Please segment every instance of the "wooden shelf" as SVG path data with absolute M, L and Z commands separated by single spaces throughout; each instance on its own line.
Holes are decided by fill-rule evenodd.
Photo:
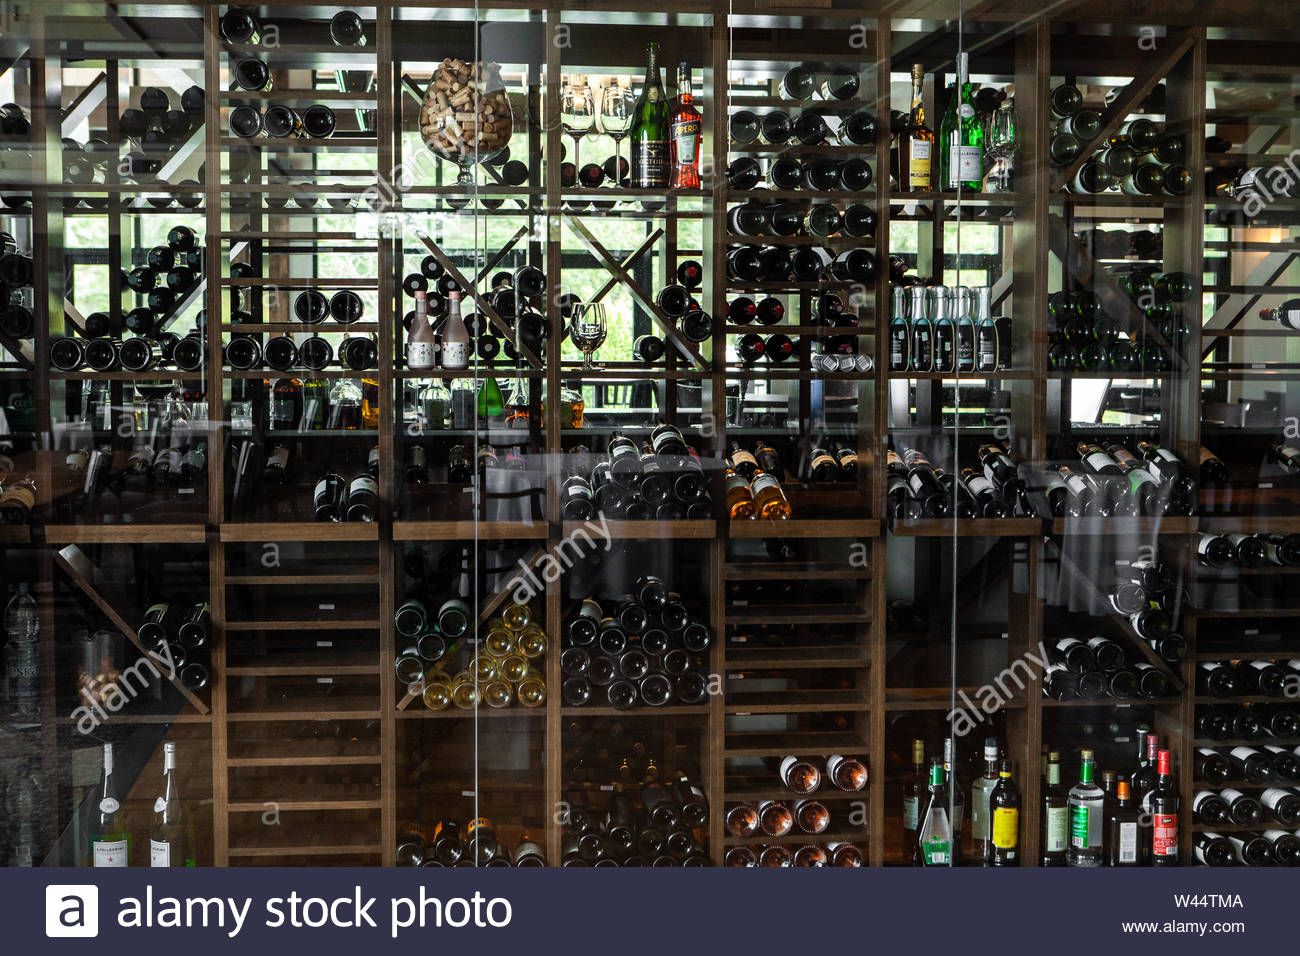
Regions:
M 1169 255 L 1148 263 L 1198 274 L 1200 263 L 1181 263 L 1178 257 L 1295 252 L 1293 241 L 1243 245 L 1234 230 L 1221 244 L 1203 242 L 1207 224 L 1219 228 L 1240 215 L 1237 200 L 1185 197 L 1086 196 L 1059 192 L 1052 179 L 1060 170 L 1027 170 L 1015 194 L 896 192 L 890 183 L 888 135 L 868 146 L 728 145 L 717 104 L 750 109 L 819 109 L 840 115 L 867 108 L 883 123 L 893 94 L 875 81 L 911 64 L 909 51 L 931 49 L 931 66 L 943 66 L 943 21 L 894 21 L 894 29 L 844 51 L 838 13 L 811 7 L 710 15 L 683 25 L 660 23 L 654 16 L 618 20 L 595 66 L 621 69 L 625 35 L 640 42 L 645 34 L 708 52 L 698 65 L 710 86 L 728 73 L 729 59 L 746 87 L 727 97 L 725 89 L 702 90 L 706 118 L 724 135 L 705 137 L 707 170 L 702 189 L 562 189 L 541 158 L 563 141 L 563 131 L 516 124 L 514 153 L 531 166 L 529 183 L 519 187 L 496 186 L 491 168 L 473 172 L 486 183 L 461 185 L 452 165 L 391 197 L 397 235 L 369 229 L 374 217 L 361 201 L 374 185 L 354 170 L 351 155 L 383 170 L 427 154 L 415 130 L 404 78 L 390 75 L 416 34 L 434 21 L 395 19 L 389 8 L 375 8 L 365 49 L 339 49 L 328 43 L 319 11 L 287 7 L 276 20 L 287 34 L 321 41 L 281 44 L 275 67 L 372 70 L 382 87 L 366 94 L 306 89 L 302 79 L 267 93 L 224 90 L 225 62 L 216 6 L 194 12 L 159 8 L 166 32 L 203 38 L 194 52 L 209 93 L 204 126 L 217 150 L 251 155 L 257 166 L 250 182 L 233 183 L 212 168 L 208 184 L 39 184 L 14 188 L 31 196 L 31 207 L 5 211 L 49 263 L 66 259 L 65 234 L 58 221 L 93 220 L 109 237 L 104 261 L 128 261 L 127 236 L 147 215 L 204 222 L 206 305 L 223 309 L 216 333 L 375 335 L 380 350 L 378 368 L 364 371 L 330 368 L 320 378 L 377 381 L 384 407 L 378 429 L 279 435 L 301 441 L 305 456 L 333 455 L 359 471 L 373 442 L 381 451 L 380 486 L 386 492 L 401 486 L 395 472 L 409 441 L 423 441 L 434 456 L 467 435 L 452 430 L 411 437 L 386 401 L 412 379 L 462 380 L 477 377 L 579 384 L 600 405 L 608 393 L 638 382 L 654 387 L 654 411 L 628 427 L 618 419 L 587 430 L 534 427 L 516 437 L 549 471 L 544 517 L 528 522 L 476 522 L 469 498 L 441 485 L 428 503 L 411 495 L 387 501 L 379 522 L 320 524 L 311 521 L 226 520 L 226 517 L 311 517 L 310 499 L 227 512 L 229 425 L 217 413 L 203 426 L 211 451 L 210 486 L 195 490 L 193 514 L 173 523 L 55 524 L 0 529 L 11 569 L 37 568 L 40 598 L 54 593 L 41 564 L 50 548 L 84 546 L 88 553 L 113 561 L 127 554 L 143 568 L 206 560 L 213 621 L 212 680 L 197 696 L 178 688 L 184 709 L 176 715 L 146 711 L 112 716 L 109 724 L 188 725 L 210 748 L 215 862 L 393 862 L 397 823 L 409 813 L 440 816 L 466 794 L 444 772 L 482 716 L 484 734 L 527 734 L 524 781 L 484 782 L 481 793 L 525 795 L 543 809 L 564 798 L 567 724 L 588 718 L 595 734 L 617 723 L 664 736 L 662 767 L 699 766 L 714 814 L 707 827 L 707 850 L 720 863 L 725 845 L 813 842 L 842 837 L 862 844 L 873 865 L 897 857 L 898 822 L 887 807 L 887 761 L 901 746 L 896 718 L 942 728 L 953 690 L 922 655 L 947 652 L 938 594 L 946 538 L 1014 539 L 986 553 L 959 587 L 958 621 L 978 604 L 971 641 L 981 652 L 1004 643 L 1010 655 L 1052 633 L 1045 621 L 1054 568 L 1044 551 L 1155 546 L 1184 567 L 1199 530 L 1300 533 L 1300 508 L 1232 499 L 1252 514 L 1238 516 L 1209 510 L 1191 518 L 899 521 L 888 527 L 881 456 L 891 431 L 951 440 L 941 382 L 1002 383 L 1010 396 L 1009 423 L 962 426 L 958 443 L 1014 435 L 1017 452 L 1049 459 L 1082 428 L 1069 423 L 1067 381 L 1155 383 L 1160 391 L 1160 427 L 1144 420 L 1126 433 L 1154 437 L 1192 456 L 1202 439 L 1236 468 L 1245 457 L 1232 446 L 1247 439 L 1264 443 L 1261 431 L 1201 426 L 1195 407 L 1203 379 L 1236 400 L 1228 382 L 1290 391 L 1300 363 L 1261 361 L 1203 365 L 1194 360 L 1204 338 L 1221 338 L 1231 349 L 1267 350 L 1280 335 L 1260 335 L 1254 326 L 1197 329 L 1184 353 L 1192 362 L 1169 372 L 1047 373 L 1040 350 L 1048 334 L 1047 297 L 1059 274 L 1105 292 L 1104 269 L 1136 260 L 1091 260 L 1069 254 L 1054 238 L 1053 221 L 1068 222 L 1066 233 L 1121 223 L 1158 224 Z M 744 677 L 727 683 L 728 696 L 687 707 L 565 707 L 558 692 L 558 634 L 574 597 L 566 590 L 570 578 L 537 597 L 533 615 L 553 640 L 544 663 L 551 698 L 541 707 L 432 712 L 393 677 L 392 657 L 401 646 L 391 619 L 408 583 L 401 559 L 408 545 L 436 554 L 443 543 L 507 555 L 552 553 L 566 538 L 598 526 L 638 561 L 641 552 L 665 555 L 676 586 L 706 594 L 704 614 L 717 642 L 706 656 L 707 672 Z M 916 232 L 923 263 L 952 261 L 951 241 L 944 238 L 957 206 L 962 221 L 1000 232 L 996 254 L 961 249 L 996 288 L 996 302 L 1015 304 L 1016 368 L 994 373 L 819 372 L 803 367 L 806 355 L 782 364 L 729 366 L 725 345 L 741 334 L 882 337 L 890 314 L 888 276 L 859 290 L 864 294 L 857 325 L 812 326 L 802 310 L 819 292 L 855 290 L 855 282 L 734 282 L 708 259 L 737 238 L 729 236 L 723 213 L 730 202 L 868 204 L 878 218 L 876 238 L 769 237 L 758 244 L 875 248 L 882 267 L 892 222 Z M 714 336 L 688 352 L 649 366 L 622 361 L 583 371 L 554 334 L 522 371 L 509 362 L 431 373 L 404 368 L 402 335 L 394 321 L 410 306 L 399 281 L 431 248 L 459 268 L 483 258 L 481 289 L 495 272 L 543 263 L 553 289 L 570 288 L 570 231 L 630 231 L 645 245 L 594 256 L 605 303 L 652 296 L 683 257 L 705 263 L 705 281 L 695 294 L 720 321 L 728 297 L 743 292 L 789 296 L 791 325 L 715 326 Z M 579 441 L 595 444 L 618 427 L 625 435 L 643 437 L 645 419 L 670 419 L 689 431 L 688 440 L 715 461 L 732 438 L 807 435 L 819 400 L 835 392 L 861 398 L 843 431 L 828 410 L 830 435 L 854 444 L 869 471 L 850 487 L 807 488 L 788 482 L 793 514 L 788 520 L 562 522 L 557 514 L 554 476 L 564 451 Z M 870 763 L 871 785 L 861 793 L 817 792 L 838 813 L 849 800 L 869 806 L 869 825 L 846 832 L 741 840 L 724 838 L 719 810 L 738 800 L 794 798 L 755 765 L 794 754 L 855 754 Z M 1157 81 L 1166 83 L 1172 104 L 1200 104 L 1217 76 L 1284 74 L 1294 57 L 1289 33 L 1251 39 L 1248 56 L 1197 29 L 1233 25 L 1223 5 L 1203 4 L 1170 24 L 1169 39 L 1156 54 L 1123 68 L 1142 74 L 1119 89 L 1107 123 L 1127 115 Z M 1105 41 L 1073 25 L 1105 23 L 1113 4 L 1104 9 L 1054 10 L 1048 18 L 1006 36 L 998 78 L 1022 91 L 1019 118 L 1029 156 L 1041 156 L 1051 122 L 1041 101 L 1068 58 L 1116 62 Z M 1156 710 L 1162 739 L 1171 738 L 1183 800 L 1190 805 L 1192 732 L 1185 726 L 1198 704 L 1283 703 L 1271 697 L 1211 699 L 1189 691 L 1160 701 L 1041 701 L 1036 681 L 1004 708 L 1009 712 L 1007 741 L 1019 768 L 1036 766 L 1046 712 L 1052 731 L 1120 709 Z M 170 370 L 57 373 L 11 367 L 0 378 L 33 383 L 38 422 L 15 445 L 63 448 L 54 425 L 75 420 L 83 381 L 111 384 L 114 405 L 144 381 L 201 385 L 219 410 L 223 389 L 281 374 L 209 367 L 195 374 Z M 865 157 L 875 171 L 876 183 L 864 191 L 730 190 L 717 173 L 731 156 Z M 233 291 L 353 288 L 373 293 L 380 306 L 364 323 L 310 325 L 290 321 L 230 324 L 224 298 Z M 222 111 L 240 103 L 326 103 L 341 109 L 337 136 L 319 140 L 253 140 L 230 136 Z M 781 64 L 832 57 L 859 65 L 864 79 L 863 97 L 845 102 L 795 101 L 753 92 L 753 77 L 779 76 Z M 1247 154 L 1239 142 L 1233 154 L 1200 155 L 1207 124 L 1240 124 L 1250 130 L 1267 121 L 1284 129 L 1291 112 L 1193 107 L 1202 114 L 1173 118 L 1186 134 L 1190 164 L 1202 168 L 1286 158 L 1275 153 Z M 1181 625 L 1196 661 L 1216 654 L 1221 621 L 1276 620 L 1278 630 L 1300 610 L 1188 610 Z M 732 426 L 723 408 L 727 388 L 743 383 L 747 402 L 764 386 L 790 424 Z M 1217 272 L 1202 291 L 1216 300 L 1294 294 L 1280 276 L 1276 282 Z M 251 836 L 263 793 L 313 821 L 313 829 Z M 917 612 L 928 612 L 932 633 L 889 629 L 898 610 L 888 580 L 914 580 Z M 90 38 L 100 45 L 107 89 L 126 90 L 127 47 L 81 33 L 85 25 L 70 21 L 74 46 Z M 230 279 L 225 254 L 253 242 L 252 253 L 265 256 L 259 278 Z M 1300 200 L 1278 200 L 1250 226 L 1300 225 Z M 769 606 L 728 603 L 727 585 L 758 582 L 774 595 Z M 131 206 L 152 194 L 204 194 L 202 208 Z M 758 539 L 787 539 L 809 560 L 766 562 Z M 891 398 L 917 384 L 916 422 L 894 425 Z M 1300 655 L 1300 649 L 1245 640 L 1231 652 L 1273 659 Z M 133 586 L 144 599 L 154 580 L 134 567 L 113 568 L 124 594 Z M 85 576 L 77 585 L 123 631 L 134 617 L 117 613 Z M 35 302 L 57 301 L 59 270 L 41 270 L 34 285 Z M 353 108 L 374 109 L 377 131 L 397 131 L 396 138 L 351 131 Z M 314 788 L 315 776 L 350 771 L 375 785 Z M 262 568 L 255 562 L 265 545 L 298 555 L 286 568 Z M 1240 576 L 1262 586 L 1275 574 L 1280 595 L 1300 568 Z M 1292 30 L 1290 10 L 1272 7 L 1257 26 Z M 47 89 L 56 91 L 64 61 L 32 55 L 33 68 L 48 61 Z M 64 196 L 107 200 L 108 208 L 59 210 Z M 495 249 L 469 242 L 490 224 L 493 237 L 520 228 L 514 240 L 492 241 Z M 563 25 L 554 7 L 535 24 L 548 41 Z M 338 639 L 339 648 L 303 653 L 311 633 Z M 479 622 L 498 613 L 506 596 L 495 593 L 477 609 Z M 34 111 L 32 144 L 59 135 Z M 556 861 L 560 828 L 542 822 L 550 859 Z M 1022 775 L 1026 807 L 1039 806 L 1034 774 Z M 44 495 L 55 486 L 47 463 L 32 468 Z M 413 737 L 429 753 L 429 766 L 414 771 Z M 1021 845 L 1033 860 L 1039 836 L 1027 828 Z M 705 409 L 685 385 L 707 382 Z M 358 268 L 332 269 L 327 257 L 351 257 Z M 1192 662 L 1172 666 L 1175 683 L 1192 674 Z M 411 227 L 424 216 L 436 226 L 417 237 Z M 317 676 L 334 679 L 333 693 L 318 694 Z M 900 662 L 895 640 L 919 658 Z M 988 14 L 995 21 L 1014 21 L 1016 10 Z M 321 555 L 341 555 L 347 567 L 319 561 Z M 251 781 L 304 779 L 299 787 Z M 278 200 L 320 198 L 312 208 Z M 853 684 L 829 689 L 822 674 Z M 553 301 L 545 307 L 554 328 L 560 321 Z M 919 688 L 892 687 L 902 673 Z M 33 345 L 47 346 L 49 330 L 39 330 Z M 267 318 L 293 318 L 274 304 Z M 339 821 L 348 814 L 365 816 L 356 826 Z

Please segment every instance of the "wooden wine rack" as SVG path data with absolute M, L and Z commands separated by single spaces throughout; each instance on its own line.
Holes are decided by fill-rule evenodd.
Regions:
M 705 187 L 685 193 L 621 190 L 659 206 L 604 214 L 647 222 L 647 238 L 631 259 L 657 251 L 656 284 L 666 282 L 679 256 L 705 262 L 702 301 L 717 321 L 711 341 L 679 347 L 646 288 L 565 201 L 591 192 L 562 187 L 558 161 L 564 135 L 559 124 L 516 126 L 516 142 L 527 141 L 531 180 L 519 189 L 482 188 L 507 206 L 470 215 L 523 222 L 512 243 L 556 291 L 564 288 L 563 251 L 576 241 L 609 273 L 607 288 L 629 291 L 669 340 L 668 355 L 652 370 L 624 361 L 584 375 L 563 360 L 555 334 L 541 356 L 525 354 L 519 374 L 557 396 L 567 379 L 614 383 L 640 373 L 674 385 L 699 380 L 713 428 L 687 435 L 715 463 L 739 431 L 727 423 L 727 383 L 743 380 L 787 381 L 805 433 L 814 383 L 857 386 L 858 483 L 835 491 L 789 489 L 795 515 L 787 522 L 611 521 L 616 540 L 654 540 L 702 554 L 712 674 L 784 676 L 804 668 L 845 674 L 844 690 L 782 690 L 711 697 L 706 706 L 625 712 L 562 705 L 558 646 L 569 603 L 553 582 L 537 606 L 552 646 L 546 658 L 547 705 L 536 713 L 478 711 L 484 730 L 525 720 L 534 755 L 527 779 L 499 781 L 543 819 L 548 859 L 558 862 L 566 721 L 594 716 L 699 733 L 698 763 L 711 806 L 706 848 L 715 864 L 736 840 L 723 835 L 723 809 L 738 801 L 784 797 L 776 777 L 731 770 L 737 760 L 850 753 L 870 761 L 865 795 L 825 794 L 834 808 L 861 796 L 866 825 L 833 828 L 835 836 L 862 844 L 872 866 L 898 861 L 897 775 L 910 737 L 894 721 L 941 718 L 959 687 L 922 655 L 918 680 L 898 681 L 888 631 L 887 572 L 900 565 L 917 576 L 918 602 L 949 595 L 943 556 L 984 540 L 982 566 L 1009 582 L 999 623 L 1009 663 L 1048 635 L 1045 569 L 1063 564 L 1062 542 L 1117 539 L 1134 548 L 1147 544 L 1193 574 L 1198 529 L 1300 531 L 1300 516 L 1205 516 L 1188 519 L 920 522 L 887 527 L 883 473 L 892 399 L 915 386 L 918 429 L 944 439 L 942 375 L 886 371 L 889 278 L 884 264 L 891 224 L 920 223 L 918 272 L 943 268 L 946 224 L 994 221 L 1005 236 L 996 300 L 1013 318 L 1013 367 L 990 376 L 1009 397 L 1008 432 L 1016 461 L 1045 461 L 1072 427 L 1061 410 L 1073 378 L 1047 369 L 1047 299 L 1059 259 L 1104 290 L 1111 281 L 1072 236 L 1080 226 L 1121 219 L 1163 222 L 1165 263 L 1200 277 L 1205 251 L 1223 249 L 1287 255 L 1268 275 L 1205 287 L 1217 300 L 1280 293 L 1296 249 L 1249 238 L 1207 243 L 1205 218 L 1230 206 L 1203 198 L 1204 132 L 1232 117 L 1206 107 L 1207 77 L 1230 71 L 1264 76 L 1293 71 L 1292 22 L 1281 4 L 1158 0 L 1139 12 L 1116 0 L 1092 0 L 1040 15 L 1038 3 L 1016 0 L 965 12 L 974 69 L 1015 84 L 1021 139 L 1019 187 L 1013 195 L 890 194 L 888 116 L 900 103 L 882 79 L 924 62 L 929 96 L 950 77 L 958 40 L 946 19 L 957 4 L 724 4 L 688 0 L 666 15 L 639 1 L 517 5 L 487 1 L 371 5 L 367 48 L 344 51 L 331 47 L 322 21 L 306 25 L 287 1 L 266 13 L 293 40 L 268 53 L 273 67 L 374 69 L 377 95 L 286 89 L 264 94 L 226 93 L 219 4 L 204 2 L 203 18 L 150 23 L 162 39 L 152 45 L 129 16 L 115 27 L 120 53 L 94 55 L 103 64 L 108 138 L 116 141 L 123 71 L 172 56 L 202 63 L 207 118 L 194 148 L 205 154 L 207 366 L 203 376 L 211 407 L 207 501 L 188 522 L 51 524 L 1 529 L 6 547 L 31 549 L 43 614 L 44 753 L 67 746 L 55 709 L 55 588 L 67 575 L 125 630 L 130 624 L 56 551 L 67 546 L 185 545 L 206 553 L 212 613 L 211 685 L 176 716 L 115 716 L 120 723 L 166 723 L 210 735 L 212 863 L 393 863 L 399 815 L 412 806 L 399 746 L 412 726 L 429 736 L 469 725 L 472 714 L 426 711 L 392 679 L 401 553 L 410 542 L 522 542 L 552 550 L 574 527 L 558 518 L 564 432 L 558 400 L 534 407 L 533 452 L 546 460 L 545 518 L 536 522 L 477 522 L 469 512 L 423 519 L 399 513 L 398 408 L 407 372 L 400 366 L 401 262 L 414 237 L 382 235 L 363 249 L 353 233 L 292 228 L 316 213 L 295 208 L 232 208 L 232 196 L 298 195 L 300 187 L 224 180 L 224 151 L 249 143 L 227 136 L 223 111 L 233 99 L 375 105 L 376 135 L 259 143 L 260 150 L 311 157 L 345 151 L 373 156 L 378 186 L 406 211 L 467 192 L 452 184 L 396 189 L 392 176 L 413 117 L 407 97 L 429 58 L 474 46 L 473 18 L 502 23 L 529 61 L 526 97 L 536 116 L 558 115 L 563 71 L 636 73 L 645 40 L 664 43 L 664 64 L 686 57 L 703 80 Z M 864 84 L 855 101 L 881 121 L 869 192 L 827 196 L 873 204 L 879 269 L 852 333 L 878 364 L 869 374 L 811 372 L 808 344 L 819 329 L 796 323 L 771 328 L 801 335 L 796 363 L 728 369 L 726 339 L 754 327 L 723 326 L 731 285 L 721 261 L 729 241 L 724 209 L 751 195 L 727 187 L 729 76 L 751 65 L 766 72 L 808 59 L 854 64 Z M 375 257 L 378 315 L 352 329 L 377 334 L 381 511 L 375 524 L 250 521 L 227 511 L 227 426 L 218 403 L 241 374 L 222 370 L 222 333 L 306 331 L 286 321 L 232 327 L 226 309 L 228 289 L 301 283 L 366 288 L 366 280 L 291 277 L 286 249 L 339 247 Z M 1171 117 L 1183 117 L 1194 187 L 1186 198 L 1068 195 L 1045 160 L 1053 76 L 1133 76 L 1107 128 L 1164 81 Z M 62 76 L 80 39 L 102 35 L 104 23 L 35 6 L 30 51 L 32 139 L 37 162 L 30 214 L 38 309 L 78 327 L 77 311 L 64 307 L 64 194 L 105 194 L 110 263 L 122 263 L 126 220 L 175 212 L 127 205 L 142 186 L 62 186 L 57 118 L 67 113 Z M 1158 440 L 1195 462 L 1202 442 L 1202 382 L 1288 381 L 1295 366 L 1195 369 L 1217 339 L 1245 335 L 1236 320 L 1191 328 L 1179 371 L 1163 377 Z M 1049 723 L 1082 704 L 1044 700 L 1037 672 L 998 717 L 1021 784 L 1024 864 L 1037 863 L 1040 749 Z M 1173 751 L 1185 808 L 1191 804 L 1197 630 L 1212 613 L 1187 611 L 1183 627 L 1193 652 L 1171 675 L 1183 693 L 1150 706 L 1156 727 Z M 53 323 L 38 323 L 32 354 L 10 341 L 5 376 L 35 375 L 36 434 L 52 434 L 54 383 L 103 378 L 116 390 L 157 373 L 47 373 Z M 241 631 L 356 630 L 368 635 L 366 650 L 336 658 L 228 656 Z M 853 596 L 844 607 L 793 607 L 778 617 L 727 601 L 728 582 L 841 582 Z M 272 576 L 232 569 L 231 556 L 251 543 L 288 544 L 322 556 L 345 545 L 355 567 Z M 742 649 L 726 640 L 736 629 L 769 620 L 852 629 L 852 645 Z M 252 707 L 232 694 L 233 682 L 325 678 L 359 688 L 341 700 L 304 694 Z M 360 587 L 368 597 L 330 619 L 288 604 L 275 617 L 240 617 L 239 603 L 271 607 L 282 589 L 312 600 L 338 586 Z M 861 545 L 865 560 L 745 561 L 751 539 L 780 536 L 819 548 Z M 274 729 L 294 721 L 369 722 L 367 736 L 285 753 Z M 270 800 L 313 821 L 311 838 L 274 840 L 246 825 Z M 233 245 L 267 251 L 258 279 L 230 279 L 227 266 Z M 1093 24 L 1131 21 L 1161 25 L 1152 53 L 1132 35 L 1089 33 Z M 1275 33 L 1250 42 L 1216 38 L 1213 28 L 1244 22 Z M 794 106 L 772 93 L 738 95 L 730 105 L 766 109 Z M 36 455 L 43 494 L 57 485 L 53 454 Z M 1284 199 L 1269 209 L 1269 222 L 1294 225 L 1297 202 Z M 840 730 L 805 729 L 808 714 L 841 713 Z M 686 249 L 678 224 L 701 219 L 702 248 Z M 781 284 L 805 309 L 818 284 Z M 755 716 L 786 719 L 787 729 L 745 726 Z M 459 263 L 427 237 L 423 245 L 451 269 Z M 315 186 L 312 194 L 362 193 L 361 187 Z M 67 762 L 56 756 L 52 779 L 66 788 Z M 668 387 L 662 413 L 676 417 L 676 389 Z M 110 267 L 110 300 L 121 298 L 121 277 Z M 553 296 L 546 311 L 552 330 L 563 325 Z M 1192 813 L 1183 813 L 1183 848 L 1191 845 Z M 479 610 L 485 620 L 502 597 L 486 595 Z M 949 647 L 936 622 L 926 639 Z M 503 258 L 486 249 L 484 275 Z

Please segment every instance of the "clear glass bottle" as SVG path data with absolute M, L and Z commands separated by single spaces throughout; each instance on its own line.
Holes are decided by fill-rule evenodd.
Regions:
M 164 782 L 163 793 L 154 802 L 150 847 L 150 867 L 168 867 L 173 866 L 194 867 L 196 863 L 195 839 L 178 789 L 176 766 L 176 743 L 164 742 Z
M 1095 770 L 1094 751 L 1084 749 L 1081 753 L 1080 781 L 1071 788 L 1068 799 L 1069 838 L 1068 865 L 1083 867 L 1096 867 L 1104 864 L 1103 846 L 1104 820 L 1104 790 L 1094 782 Z
M 96 792 L 88 824 L 88 865 L 95 867 L 125 867 L 129 866 L 130 838 L 117 815 L 120 809 L 120 803 L 116 796 L 117 789 L 113 777 L 113 745 L 107 742 L 103 747 L 103 766 L 100 784 Z
M 362 413 L 363 393 L 357 381 L 352 379 L 339 379 L 334 382 L 329 394 L 329 411 L 328 428 L 334 430 L 356 430 L 362 427 L 363 417 Z
M 421 428 L 425 431 L 442 430 L 448 427 L 451 408 L 451 393 L 440 379 L 423 383 L 418 393 L 419 410 L 418 417 Z

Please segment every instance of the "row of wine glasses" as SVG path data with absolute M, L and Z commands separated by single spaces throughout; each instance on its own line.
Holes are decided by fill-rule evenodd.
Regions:
M 560 116 L 565 131 L 573 138 L 575 150 L 574 167 L 581 167 L 579 150 L 581 140 L 595 128 L 615 141 L 616 168 L 622 168 L 621 155 L 621 142 L 630 130 L 633 122 L 636 97 L 631 88 L 631 80 L 629 76 L 607 77 L 593 87 L 587 75 L 575 74 L 567 77 L 563 85 Z

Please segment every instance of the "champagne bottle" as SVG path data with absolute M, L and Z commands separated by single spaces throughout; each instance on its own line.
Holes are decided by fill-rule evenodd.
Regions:
M 634 107 L 634 119 L 630 134 L 632 165 L 632 184 L 633 188 L 662 189 L 669 185 L 670 162 L 669 135 L 669 108 L 661 81 L 657 62 L 658 43 L 649 43 L 647 47 L 647 67 L 642 89 Z

